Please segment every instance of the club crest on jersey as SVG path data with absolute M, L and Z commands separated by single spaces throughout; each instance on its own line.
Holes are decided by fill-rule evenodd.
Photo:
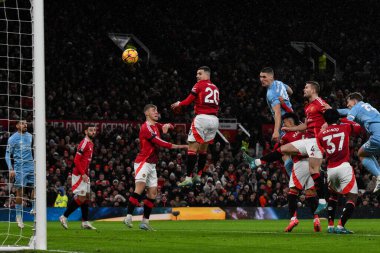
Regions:
M 145 178 L 146 176 L 146 174 L 143 174 L 142 177 Z
M 307 108 L 307 112 L 306 110 L 307 114 L 312 113 L 315 111 L 316 111 L 316 107 L 314 106 L 309 106 L 309 108 Z

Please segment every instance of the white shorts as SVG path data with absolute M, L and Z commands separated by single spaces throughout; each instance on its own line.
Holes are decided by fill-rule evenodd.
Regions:
M 338 193 L 343 194 L 351 193 L 356 194 L 358 193 L 358 189 L 356 180 L 355 175 L 351 166 L 348 162 L 345 162 L 338 166 L 333 168 L 328 168 L 327 171 L 329 187 L 334 191 Z
M 308 139 L 302 139 L 297 141 L 291 142 L 292 145 L 297 148 L 302 155 L 306 155 L 312 158 L 323 158 L 323 154 L 321 152 L 317 143 L 316 138 L 312 138 Z
M 82 180 L 82 176 L 80 175 L 77 176 L 73 174 L 72 177 L 72 191 L 74 195 L 85 196 L 90 193 L 91 188 L 90 187 L 90 183 L 86 183 Z
M 197 142 L 201 144 L 206 143 L 212 143 L 214 139 L 219 126 L 219 118 L 213 115 L 200 114 L 195 117 L 191 125 L 191 128 L 189 132 L 188 139 L 189 142 Z
M 135 182 L 144 182 L 148 188 L 153 187 L 157 187 L 157 183 L 158 179 L 157 180 L 156 164 L 146 163 L 148 162 L 144 162 L 140 163 L 134 163 L 135 178 Z
M 289 188 L 295 187 L 300 190 L 306 189 L 305 190 L 312 188 L 314 186 L 314 182 L 311 176 L 309 169 L 309 163 L 308 159 L 304 159 L 294 163 L 292 170 L 292 173 L 289 182 Z

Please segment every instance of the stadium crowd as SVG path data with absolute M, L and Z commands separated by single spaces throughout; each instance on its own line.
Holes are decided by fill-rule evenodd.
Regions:
M 274 66 L 277 78 L 291 86 L 295 92 L 291 100 L 299 116 L 303 115 L 303 87 L 306 80 L 317 79 L 323 88 L 322 96 L 333 106 L 345 107 L 345 95 L 352 91 L 360 91 L 370 103 L 379 108 L 380 103 L 378 99 L 380 83 L 379 42 L 372 31 L 380 24 L 373 5 L 380 5 L 374 0 L 362 5 L 356 1 L 313 3 L 304 0 L 298 4 L 280 3 L 274 0 L 261 3 L 257 1 L 239 1 L 238 5 L 231 2 L 209 3 L 198 1 L 175 3 L 141 1 L 133 3 L 133 18 L 126 16 L 132 4 L 116 0 L 112 5 L 104 1 L 96 2 L 91 5 L 68 1 L 63 9 L 61 4 L 53 2 L 46 4 L 46 43 L 47 119 L 109 120 L 143 121 L 142 107 L 150 102 L 157 105 L 163 122 L 189 122 L 192 116 L 189 108 L 176 115 L 169 108 L 170 103 L 186 97 L 195 81 L 195 69 L 201 65 L 209 65 L 213 71 L 212 80 L 221 90 L 221 118 L 237 118 L 251 134 L 249 141 L 253 148 L 258 141 L 265 153 L 271 149 L 270 136 L 262 131 L 262 125 L 273 122 L 265 100 L 265 89 L 261 87 L 258 77 L 259 70 L 264 66 Z M 193 188 L 180 188 L 176 185 L 183 180 L 185 152 L 161 150 L 157 170 L 159 178 L 159 194 L 155 206 L 286 206 L 288 178 L 281 164 L 269 165 L 258 171 L 252 171 L 242 160 L 239 149 L 241 141 L 247 138 L 239 132 L 236 142 L 230 146 L 219 140 L 210 148 L 207 163 L 202 173 L 201 182 Z M 95 138 L 95 150 L 90 172 L 92 191 L 91 206 L 125 206 L 134 186 L 132 163 L 138 151 L 138 126 L 132 125 L 126 129 L 105 130 Z M 48 205 L 53 206 L 59 188 L 63 187 L 71 198 L 70 179 L 76 147 L 82 137 L 75 129 L 47 126 L 47 163 Z M 121 63 L 121 52 L 106 35 L 110 32 L 133 33 L 151 49 L 152 55 L 149 65 L 143 61 L 132 67 Z M 313 70 L 305 55 L 298 54 L 290 45 L 290 41 L 313 41 L 338 61 L 337 73 L 333 76 L 331 70 L 324 73 Z M 379 206 L 378 200 L 369 194 L 375 186 L 374 178 L 361 166 L 356 155 L 358 149 L 365 137 L 351 140 L 353 166 L 360 191 L 358 206 Z M 175 143 L 185 143 L 186 134 L 174 132 L 163 137 Z M 0 177 L 0 196 L 4 196 L 7 178 L 5 174 Z M 299 200 L 299 206 L 306 206 L 303 194 Z M 11 201 L 4 198 L 0 204 L 9 206 Z M 1 119 L 7 116 L 5 111 L 0 111 Z M 139 49 L 142 58 L 146 60 L 143 50 Z

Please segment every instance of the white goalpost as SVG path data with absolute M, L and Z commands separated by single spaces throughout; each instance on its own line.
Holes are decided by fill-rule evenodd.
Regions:
M 36 224 L 35 245 L 31 245 L 37 249 L 42 250 L 47 250 L 47 226 L 46 221 L 47 217 L 46 212 L 46 129 L 45 106 L 45 73 L 44 50 L 44 0 L 32 0 L 33 15 L 32 16 L 33 21 L 34 47 L 34 64 L 33 68 L 34 76 L 34 85 L 35 99 L 34 103 L 35 107 L 35 143 L 36 151 L 35 151 L 36 167 Z
M 44 21 L 43 0 L 0 0 L 0 153 L 0 252 L 9 251 L 17 251 L 29 249 L 47 250 L 46 208 L 46 151 L 45 86 L 44 53 Z M 27 121 L 28 131 L 33 137 L 34 174 L 35 182 L 22 187 L 22 203 L 19 208 L 15 207 L 15 201 L 17 190 L 20 186 L 15 187 L 15 181 L 11 180 L 6 160 L 6 149 L 10 150 L 9 137 L 16 132 L 15 124 L 21 120 Z M 21 214 L 22 220 L 24 225 L 22 226 L 16 221 L 17 209 Z M 24 149 L 23 143 L 24 139 L 21 134 L 19 145 L 21 154 Z M 12 153 L 11 159 L 14 166 L 14 153 Z M 31 207 L 35 201 L 35 210 Z M 16 175 L 21 171 L 15 169 Z M 20 164 L 24 164 L 24 160 L 21 160 Z

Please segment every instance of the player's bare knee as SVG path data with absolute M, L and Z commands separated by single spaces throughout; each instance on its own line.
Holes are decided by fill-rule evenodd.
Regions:
M 208 147 L 209 144 L 207 143 L 203 143 L 205 144 L 200 144 L 199 149 L 200 152 L 204 152 L 207 151 Z
M 299 191 L 298 188 L 294 187 L 291 187 L 289 190 L 289 194 L 297 195 L 298 196 L 299 195 Z
M 316 196 L 317 194 L 315 189 L 307 189 L 305 192 L 306 195 L 311 196 Z
M 22 205 L 22 198 L 20 197 L 16 197 L 15 202 L 15 203 L 20 205 L 21 203 Z
M 361 147 L 358 151 L 358 154 L 357 154 L 359 158 L 361 161 L 367 157 L 371 156 Z
M 200 144 L 196 142 L 189 142 L 189 146 L 188 151 L 192 151 L 197 152 L 199 148 Z
M 323 159 L 319 158 L 314 158 L 310 157 L 309 160 L 309 169 L 310 173 L 319 173 L 320 169 Z
M 142 181 L 138 181 L 136 182 L 135 183 L 135 193 L 137 193 L 141 195 L 145 189 L 146 185 L 146 183 Z
M 157 195 L 157 190 L 155 191 L 148 191 L 148 195 L 147 193 L 148 198 L 152 199 L 156 199 Z

